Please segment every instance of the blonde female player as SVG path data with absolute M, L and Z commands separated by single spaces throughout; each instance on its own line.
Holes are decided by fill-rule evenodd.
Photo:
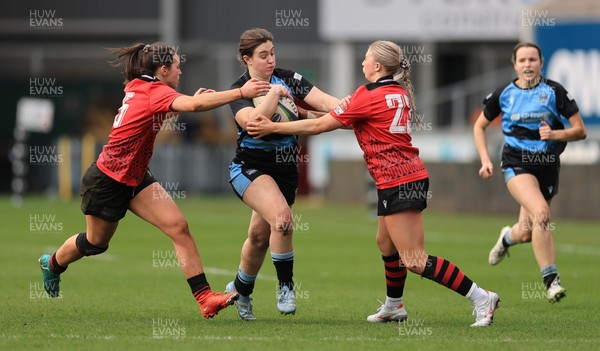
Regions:
M 551 303 L 560 301 L 566 294 L 566 290 L 561 286 L 555 262 L 554 242 L 551 233 L 551 217 L 549 205 L 558 190 L 560 163 L 560 155 L 568 142 L 584 139 L 586 135 L 586 130 L 575 101 L 559 83 L 543 78 L 541 72 L 543 61 L 540 47 L 533 43 L 518 43 L 513 50 L 512 61 L 518 78 L 501 86 L 494 92 L 486 97 L 484 109 L 474 125 L 474 139 L 482 164 L 478 174 L 486 180 L 493 175 L 493 165 L 488 154 L 485 130 L 496 117 L 501 116 L 505 143 L 503 148 L 501 168 L 508 190 L 521 207 L 518 222 L 511 227 L 505 227 L 501 229 L 499 238 L 489 254 L 489 263 L 496 266 L 508 253 L 508 248 L 516 243 L 532 242 L 533 250 L 544 282 L 547 288 L 547 298 Z M 565 129 L 560 116 L 567 117 L 572 127 Z
M 473 302 L 476 319 L 471 327 L 490 326 L 500 299 L 497 294 L 483 289 L 473 282 L 456 266 L 443 258 L 429 255 L 424 248 L 424 229 L 422 212 L 427 206 L 426 202 L 429 182 L 427 170 L 418 155 L 418 149 L 412 146 L 410 134 L 411 111 L 414 101 L 409 74 L 410 62 L 405 59 L 398 45 L 388 41 L 377 41 L 370 45 L 362 64 L 364 76 L 370 83 L 358 88 L 349 100 L 347 108 L 341 105 L 321 118 L 284 123 L 274 123 L 261 115 L 246 124 L 246 131 L 255 137 L 262 137 L 271 133 L 286 134 L 318 134 L 339 128 L 351 126 L 363 151 L 368 170 L 375 181 L 378 192 L 378 220 L 377 243 L 383 257 L 386 276 L 387 296 L 385 304 L 375 313 L 366 319 L 371 322 L 402 321 L 408 316 L 402 304 L 402 297 L 407 268 L 412 272 L 434 281 L 466 297 Z M 399 83 L 400 78 L 404 83 L 406 90 Z
M 113 64 L 124 67 L 125 86 L 123 103 L 116 116 L 108 142 L 96 161 L 88 168 L 81 182 L 82 210 L 86 217 L 86 231 L 72 236 L 52 255 L 44 254 L 39 258 L 45 290 L 52 297 L 58 297 L 60 276 L 70 264 L 86 256 L 98 255 L 106 251 L 119 222 L 129 210 L 141 218 L 157 227 L 171 238 L 179 262 L 186 262 L 180 266 L 204 317 L 210 318 L 239 298 L 237 293 L 220 294 L 211 290 L 205 276 L 199 253 L 186 221 L 170 196 L 153 177 L 148 168 L 156 136 L 169 112 L 193 112 L 209 110 L 223 105 L 242 97 L 253 97 L 269 92 L 269 84 L 255 79 L 238 88 L 222 92 L 202 88 L 193 96 L 186 96 L 175 91 L 181 74 L 179 57 L 173 48 L 160 43 L 148 44 L 137 44 L 130 47 L 110 49 L 117 57 Z

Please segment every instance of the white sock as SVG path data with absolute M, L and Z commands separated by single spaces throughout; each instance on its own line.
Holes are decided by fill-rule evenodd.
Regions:
M 391 298 L 386 296 L 386 300 L 385 305 L 387 309 L 392 310 L 397 309 L 402 303 L 402 297 L 398 298 Z
M 479 304 L 483 303 L 487 300 L 488 296 L 488 292 L 481 288 L 475 283 L 473 283 L 469 291 L 466 296 L 469 300 L 475 304 Z

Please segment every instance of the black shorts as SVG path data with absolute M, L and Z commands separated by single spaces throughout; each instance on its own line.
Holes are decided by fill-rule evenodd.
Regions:
M 428 190 L 429 182 L 429 178 L 403 184 L 396 187 L 385 189 L 378 189 L 378 204 L 377 215 L 382 216 L 389 215 L 404 210 L 411 209 L 424 210 L 427 206 L 427 199 L 431 197 Z
M 521 174 L 532 174 L 538 181 L 540 189 L 545 199 L 548 200 L 552 199 L 558 192 L 560 166 L 530 167 L 520 167 L 517 166 L 513 167 L 503 167 L 502 170 L 504 177 L 506 183 L 515 176 Z
M 82 197 L 81 210 L 86 215 L 92 215 L 109 222 L 116 222 L 123 218 L 129 208 L 129 203 L 135 196 L 139 192 L 156 181 L 150 172 L 147 171 L 143 180 L 137 187 L 128 186 L 113 179 L 101 171 L 94 162 L 87 170 L 82 179 L 80 187 L 80 196 Z
M 237 163 L 232 163 L 230 166 L 230 183 L 236 195 L 243 200 L 243 195 L 252 182 L 261 175 L 269 175 L 275 181 L 286 200 L 287 204 L 291 206 L 295 201 L 298 186 L 299 176 L 297 172 L 290 172 L 286 175 L 270 173 Z

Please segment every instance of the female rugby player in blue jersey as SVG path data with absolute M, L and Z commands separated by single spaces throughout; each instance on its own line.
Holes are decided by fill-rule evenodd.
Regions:
M 236 88 L 243 86 L 246 81 L 253 79 L 270 82 L 272 87 L 259 106 L 255 107 L 251 99 L 246 96 L 229 104 L 238 127 L 238 145 L 235 157 L 230 167 L 230 182 L 236 195 L 253 210 L 248 231 L 248 238 L 243 244 L 239 269 L 235 279 L 227 285 L 226 290 L 239 292 L 240 298 L 236 303 L 240 317 L 244 320 L 255 320 L 249 295 L 253 292 L 255 281 L 269 247 L 278 278 L 277 308 L 283 314 L 293 314 L 296 310 L 295 297 L 293 289 L 293 266 L 294 254 L 292 242 L 293 230 L 293 221 L 291 207 L 294 202 L 298 183 L 297 157 L 298 151 L 297 137 L 293 136 L 279 135 L 254 140 L 245 130 L 246 123 L 257 115 L 273 116 L 280 96 L 287 96 L 304 101 L 318 111 L 329 111 L 340 103 L 338 99 L 324 93 L 296 72 L 277 68 L 272 34 L 264 29 L 256 28 L 245 31 L 240 38 L 238 59 L 244 64 L 247 70 L 231 87 Z
M 492 265 L 497 265 L 508 253 L 508 248 L 516 243 L 532 242 L 533 250 L 548 292 L 547 297 L 550 302 L 557 302 L 565 296 L 566 290 L 561 286 L 555 263 L 554 241 L 551 235 L 551 217 L 549 205 L 558 188 L 560 164 L 560 155 L 568 142 L 584 139 L 587 133 L 575 100 L 559 83 L 547 79 L 541 76 L 543 61 L 540 47 L 532 43 L 519 43 L 514 47 L 512 59 L 518 78 L 500 87 L 486 98 L 484 102 L 485 107 L 474 126 L 474 139 L 482 164 L 478 174 L 486 180 L 493 175 L 493 165 L 488 154 L 485 130 L 494 118 L 501 116 L 505 143 L 503 148 L 501 168 L 509 191 L 521 207 L 518 222 L 511 227 L 502 228 L 498 240 L 490 252 L 488 261 Z M 570 125 L 566 130 L 560 118 L 568 118 Z

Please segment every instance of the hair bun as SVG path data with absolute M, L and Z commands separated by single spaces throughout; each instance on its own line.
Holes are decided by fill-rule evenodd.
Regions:
M 411 66 L 411 64 L 409 60 L 405 58 L 403 58 L 400 64 L 400 67 L 405 70 L 410 68 Z

